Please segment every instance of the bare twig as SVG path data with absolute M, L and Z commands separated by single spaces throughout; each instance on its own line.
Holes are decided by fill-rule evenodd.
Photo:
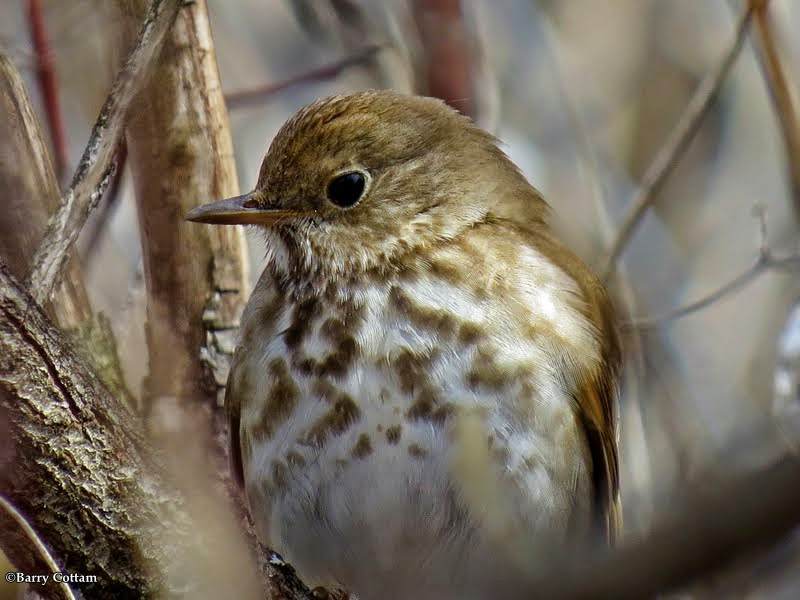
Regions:
M 45 544 L 22 514 L 4 496 L 0 494 L 0 508 L 16 523 L 47 566 L 50 573 L 60 572 L 61 570 Z M 58 583 L 64 597 L 68 600 L 75 600 L 75 596 L 67 583 L 61 580 Z
M 46 29 L 41 0 L 28 0 L 28 19 L 37 60 L 37 75 L 44 102 L 46 116 L 53 146 L 56 172 L 59 180 L 63 177 L 68 161 L 68 154 L 57 84 L 57 78 L 50 40 Z
M 345 69 L 363 64 L 372 59 L 383 46 L 376 44 L 371 44 L 347 57 L 335 62 L 276 83 L 262 85 L 250 89 L 232 92 L 225 95 L 227 107 L 231 110 L 259 104 L 271 96 L 295 85 L 310 82 L 319 82 L 334 78 L 340 75 Z
M 767 270 L 794 269 L 800 268 L 800 254 L 794 254 L 784 257 L 776 257 L 768 246 L 765 214 L 763 207 L 757 207 L 755 213 L 759 220 L 759 256 L 752 266 L 715 290 L 699 299 L 686 305 L 658 316 L 634 319 L 624 324 L 626 327 L 644 329 L 652 328 L 689 315 L 701 310 L 709 306 L 746 286 Z
M 755 11 L 755 27 L 759 44 L 757 44 L 759 60 L 780 125 L 780 129 L 784 142 L 790 186 L 796 218 L 800 220 L 800 121 L 798 117 L 795 97 L 777 47 L 772 24 L 768 11 L 768 1 L 753 2 L 758 6 Z
M 87 235 L 88 240 L 82 254 L 84 265 L 94 257 L 97 248 L 116 208 L 120 192 L 127 159 L 127 145 L 124 137 L 120 142 L 113 159 L 115 164 L 113 176 L 104 195 L 103 202 L 96 219 Z
M 709 306 L 744 287 L 768 270 L 783 269 L 795 269 L 800 268 L 800 255 L 793 255 L 785 257 L 775 257 L 770 254 L 760 255 L 753 265 L 714 291 L 691 303 L 658 316 L 636 319 L 626 323 L 626 327 L 631 327 L 643 329 L 656 327 L 692 314 Z
M 86 148 L 61 206 L 50 222 L 47 233 L 34 258 L 29 289 L 40 304 L 48 299 L 59 277 L 69 249 L 77 238 L 89 214 L 99 201 L 112 178 L 114 170 L 113 153 L 122 135 L 126 113 L 131 102 L 146 76 L 152 59 L 158 52 L 165 33 L 173 21 L 181 4 L 181 0 L 152 0 L 140 30 L 139 37 L 122 70 L 118 75 L 96 122 Z
M 694 138 L 728 74 L 742 48 L 754 10 L 753 6 L 748 2 L 739 19 L 734 40 L 717 67 L 704 77 L 678 122 L 646 171 L 635 197 L 630 203 L 616 237 L 611 247 L 602 278 L 606 281 L 612 274 L 616 261 L 622 253 L 637 227 L 649 209 L 656 200 L 659 189 L 674 168 Z

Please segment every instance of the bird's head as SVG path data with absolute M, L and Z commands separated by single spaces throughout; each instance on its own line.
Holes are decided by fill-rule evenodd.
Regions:
M 188 214 L 187 219 L 203 223 L 259 225 L 265 232 L 274 268 L 288 272 L 311 270 L 332 274 L 352 274 L 392 263 L 401 256 L 454 237 L 491 214 L 514 213 L 516 201 L 528 211 L 543 211 L 543 202 L 497 146 L 494 138 L 439 100 L 387 91 L 369 91 L 320 100 L 300 110 L 282 127 L 272 143 L 262 165 L 255 190 L 245 195 L 198 207 Z

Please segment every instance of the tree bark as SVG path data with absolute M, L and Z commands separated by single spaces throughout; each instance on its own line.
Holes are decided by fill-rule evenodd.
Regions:
M 140 598 L 178 590 L 186 582 L 172 581 L 168 575 L 190 536 L 189 521 L 178 495 L 164 484 L 161 468 L 149 450 L 138 419 L 125 402 L 110 394 L 4 265 L 0 265 L 0 428 L 6 433 L 0 452 L 0 491 L 27 519 L 38 535 L 48 543 L 61 567 L 67 572 L 98 576 L 98 582 L 74 585 L 89 598 Z M 0 541 L 17 570 L 32 574 L 49 572 L 5 514 L 0 517 Z M 52 595 L 57 588 L 48 586 L 43 591 Z

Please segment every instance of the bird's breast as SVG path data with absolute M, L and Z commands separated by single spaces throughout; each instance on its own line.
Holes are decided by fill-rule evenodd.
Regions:
M 537 285 L 518 285 L 514 273 L 453 273 L 446 253 L 426 262 L 431 271 L 390 279 L 377 278 L 302 296 L 263 294 L 262 306 L 249 307 L 244 326 L 244 342 L 252 346 L 237 363 L 235 378 L 247 381 L 248 398 L 241 398 L 241 436 L 249 503 L 264 536 L 311 572 L 348 568 L 323 548 L 333 548 L 364 548 L 365 558 L 389 565 L 415 548 L 422 554 L 453 538 L 503 539 L 513 531 L 550 531 L 562 536 L 586 520 L 590 496 L 586 444 L 574 411 L 565 357 L 585 336 L 580 314 L 562 299 L 566 283 L 542 276 Z M 257 335 L 268 313 L 273 335 Z

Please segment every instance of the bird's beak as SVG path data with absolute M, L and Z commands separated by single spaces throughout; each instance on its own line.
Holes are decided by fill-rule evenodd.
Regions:
M 235 197 L 199 206 L 189 211 L 185 216 L 186 220 L 201 223 L 231 225 L 237 224 L 244 225 L 271 225 L 282 219 L 309 216 L 314 213 L 307 211 L 303 211 L 279 208 L 264 208 L 259 206 L 255 191 L 250 193 Z

